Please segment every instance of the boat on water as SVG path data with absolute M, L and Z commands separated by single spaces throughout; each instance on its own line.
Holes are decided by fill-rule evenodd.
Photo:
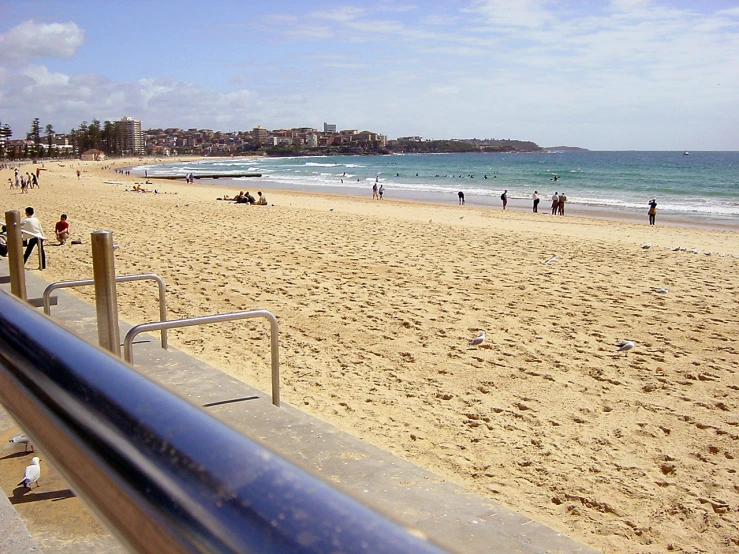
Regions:
M 688 151 L 684 151 L 683 154 L 684 155 L 689 155 L 689 152 Z

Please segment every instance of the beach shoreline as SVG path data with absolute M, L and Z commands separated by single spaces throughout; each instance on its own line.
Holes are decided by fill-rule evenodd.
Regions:
M 275 180 L 255 180 L 232 181 L 228 184 L 224 183 L 225 179 L 211 180 L 198 180 L 195 184 L 226 188 L 230 191 L 240 190 L 249 191 L 259 190 L 281 192 L 297 192 L 322 195 L 371 198 L 371 186 L 364 189 L 321 186 L 302 187 Z M 614 221 L 624 221 L 648 225 L 647 206 L 642 213 L 624 208 L 606 208 L 580 204 L 573 201 L 566 204 L 565 217 L 580 217 Z M 677 214 L 658 210 L 657 225 L 731 231 L 739 231 L 739 225 L 734 218 L 726 218 L 725 222 L 699 215 Z M 412 192 L 386 188 L 383 202 L 402 201 L 451 206 L 458 205 L 457 195 L 428 192 Z M 510 198 L 507 207 L 508 211 L 532 213 L 532 215 L 551 215 L 551 198 L 542 196 L 537 214 L 533 214 L 532 199 Z M 502 210 L 502 202 L 491 197 L 467 194 L 465 206 Z
M 705 153 L 689 163 L 672 153 L 660 156 L 655 153 L 609 153 L 539 157 L 534 161 L 524 156 L 453 155 L 449 154 L 385 157 L 331 156 L 308 162 L 301 158 L 229 158 L 170 165 L 164 169 L 148 165 L 149 175 L 193 172 L 197 180 L 198 174 L 222 174 L 222 178 L 209 182 L 230 181 L 228 174 L 244 170 L 263 174 L 259 179 L 234 179 L 235 186 L 252 186 L 251 181 L 256 180 L 264 188 L 350 195 L 370 195 L 373 183 L 384 186 L 387 197 L 456 205 L 458 191 L 463 191 L 469 204 L 501 208 L 500 195 L 506 187 L 509 191 L 509 208 L 531 211 L 531 196 L 536 188 L 540 193 L 542 213 L 550 212 L 551 197 L 556 191 L 565 192 L 569 198 L 567 213 L 609 219 L 647 220 L 648 201 L 657 197 L 657 224 L 699 226 L 720 229 L 735 229 L 739 220 L 739 199 L 733 191 L 735 182 L 728 173 L 733 159 L 730 153 Z M 559 181 L 555 182 L 551 175 L 561 173 Z
M 739 348 L 736 294 L 739 289 L 739 242 L 735 231 L 687 226 L 647 225 L 646 217 L 631 221 L 574 216 L 535 216 L 525 207 L 504 212 L 493 207 L 394 199 L 372 200 L 370 194 L 353 196 L 271 189 L 259 181 L 208 184 L 150 180 L 144 187 L 160 194 L 131 192 L 142 176 L 114 174 L 109 170 L 138 162 L 117 160 L 105 162 L 46 162 L 40 187 L 25 194 L 3 187 L 0 196 L 7 210 L 34 206 L 48 236 L 61 213 L 68 213 L 72 240 L 61 246 L 49 239 L 44 278 L 50 282 L 91 277 L 90 233 L 104 228 L 114 232 L 116 274 L 157 273 L 167 285 L 169 319 L 266 308 L 279 318 L 282 401 L 606 553 L 684 551 L 734 552 L 737 542 L 739 493 L 735 466 L 739 451 L 737 411 Z M 170 344 L 261 390 L 270 390 L 268 327 L 259 321 L 172 330 Z M 155 293 L 136 286 L 117 288 L 120 317 L 133 324 L 159 319 Z M 266 191 L 269 206 L 253 206 L 215 200 L 236 190 Z M 627 353 L 615 351 L 620 340 L 633 340 L 637 345 Z M 94 291 L 90 287 L 72 293 L 94 304 Z M 488 332 L 484 344 L 467 346 L 481 328 Z M 32 255 L 26 271 L 38 271 Z

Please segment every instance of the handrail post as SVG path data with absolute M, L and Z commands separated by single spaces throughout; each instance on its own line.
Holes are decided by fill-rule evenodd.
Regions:
M 91 235 L 91 240 L 93 264 L 93 276 L 95 284 L 95 291 L 99 345 L 120 358 L 120 338 L 118 320 L 118 311 L 116 287 L 113 236 L 112 231 L 93 231 Z
M 10 210 L 5 212 L 7 235 L 8 260 L 12 294 L 25 302 L 27 299 L 23 253 L 21 222 L 20 212 L 17 210 Z
M 266 316 L 270 322 L 271 332 L 271 360 L 272 382 L 272 399 L 273 405 L 279 407 L 281 402 L 280 398 L 279 357 L 279 329 L 277 320 L 275 316 L 269 312 L 266 312 Z

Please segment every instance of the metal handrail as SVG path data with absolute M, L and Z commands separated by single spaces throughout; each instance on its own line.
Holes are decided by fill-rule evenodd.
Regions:
M 144 332 L 184 327 L 259 317 L 266 317 L 270 323 L 271 355 L 272 385 L 272 404 L 280 407 L 279 372 L 279 329 L 277 319 L 271 312 L 264 310 L 253 310 L 214 315 L 159 322 L 139 324 L 131 328 L 124 339 L 124 359 L 133 366 L 133 340 L 139 334 Z
M 5 292 L 0 292 L 0 401 L 67 482 L 130 550 L 143 553 L 296 553 L 319 552 L 441 553 L 436 545 L 355 500 L 220 421 L 137 372 L 106 351 L 89 344 Z
M 151 273 L 141 274 L 119 276 L 115 276 L 116 283 L 143 280 L 152 280 L 156 281 L 158 285 L 159 297 L 160 321 L 163 322 L 167 320 L 166 293 L 166 286 L 162 278 L 156 274 Z M 65 288 L 70 288 L 94 285 L 94 279 L 85 279 L 83 280 L 74 280 L 58 282 L 53 283 L 47 286 L 43 293 L 43 307 L 45 315 L 51 315 L 51 295 L 54 290 Z M 164 327 L 161 331 L 161 347 L 166 350 L 168 346 L 167 333 Z

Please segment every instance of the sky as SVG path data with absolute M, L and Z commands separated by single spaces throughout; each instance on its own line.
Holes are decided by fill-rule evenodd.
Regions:
M 533 141 L 542 146 L 578 146 L 595 150 L 739 150 L 739 0 L 582 0 L 458 0 L 264 1 L 129 0 L 125 2 L 16 0 L 0 4 L 0 122 L 10 124 L 14 138 L 25 138 L 35 116 L 61 134 L 91 119 L 115 121 L 126 115 L 142 121 L 142 128 L 205 128 L 224 131 L 250 130 L 259 124 L 269 128 L 322 127 L 325 121 L 341 129 L 370 130 L 394 138 L 419 134 L 425 139 L 506 138 Z

